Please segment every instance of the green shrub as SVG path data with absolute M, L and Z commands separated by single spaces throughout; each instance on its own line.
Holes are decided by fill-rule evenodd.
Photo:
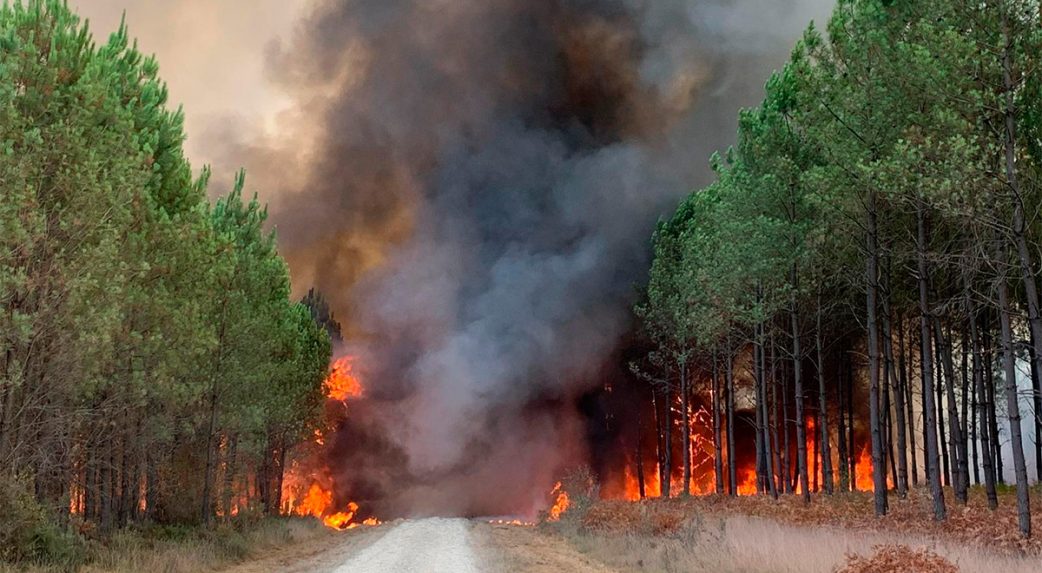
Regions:
M 82 538 L 61 523 L 52 512 L 37 502 L 24 481 L 17 480 L 0 489 L 0 561 L 12 563 L 29 563 L 54 566 L 72 571 L 84 562 L 86 555 L 86 543 Z

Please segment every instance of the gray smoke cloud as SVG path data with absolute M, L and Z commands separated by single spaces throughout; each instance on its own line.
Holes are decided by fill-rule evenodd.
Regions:
M 254 186 L 267 187 L 282 251 L 289 259 L 297 288 L 318 287 L 338 306 L 370 396 L 364 419 L 395 454 L 342 455 L 343 483 L 377 483 L 382 506 L 398 513 L 506 513 L 533 509 L 560 468 L 583 460 L 582 427 L 573 411 L 573 399 L 597 385 L 596 373 L 628 327 L 628 310 L 648 265 L 650 234 L 657 219 L 708 177 L 707 155 L 731 143 L 738 106 L 756 104 L 768 72 L 783 63 L 794 40 L 812 17 L 823 17 L 830 3 L 823 0 L 327 0 L 316 2 L 289 44 L 270 46 L 271 75 L 295 100 L 277 140 L 249 139 L 241 125 L 226 124 L 210 154 L 247 166 Z M 330 457 L 335 467 L 338 450 L 352 450 L 351 439 L 345 436 Z

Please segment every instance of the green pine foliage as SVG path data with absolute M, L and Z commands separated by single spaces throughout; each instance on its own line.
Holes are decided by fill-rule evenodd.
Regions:
M 1037 283 L 1042 245 L 1042 138 L 1042 24 L 1037 0 L 988 0 L 984 2 L 840 0 L 824 33 L 810 26 L 786 65 L 768 80 L 763 104 L 740 114 L 737 145 L 713 159 L 716 182 L 693 193 L 654 235 L 655 256 L 645 299 L 636 309 L 657 356 L 666 351 L 709 373 L 718 352 L 730 348 L 751 379 L 758 377 L 755 351 L 769 352 L 766 365 L 789 385 L 789 403 L 805 402 L 818 425 L 849 407 L 836 396 L 851 391 L 843 373 L 848 363 L 866 389 L 872 412 L 863 436 L 873 435 L 873 464 L 900 495 L 909 485 L 905 432 L 922 432 L 921 422 L 906 422 L 902 411 L 899 441 L 893 399 L 914 400 L 915 417 L 926 402 L 920 391 L 919 342 L 935 362 L 936 394 L 930 389 L 927 422 L 936 424 L 949 447 L 926 442 L 927 481 L 942 474 L 964 501 L 971 468 L 989 463 L 968 460 L 966 433 L 986 434 L 976 421 L 977 402 L 1008 418 L 1024 535 L 1030 534 L 1027 475 L 1019 426 L 1042 426 L 1039 416 L 1019 411 L 1016 387 L 1003 383 L 1015 358 L 1035 366 L 1035 410 L 1040 404 L 1037 367 L 1042 364 L 1042 323 Z M 761 482 L 777 478 L 779 490 L 792 485 L 795 461 L 784 479 L 760 465 Z M 676 380 L 677 367 L 659 360 L 659 379 Z M 886 511 L 886 479 L 876 490 L 878 513 Z M 936 517 L 944 519 L 945 502 L 939 487 L 934 491 Z M 795 362 L 804 367 L 802 393 L 794 392 Z M 818 407 L 817 384 L 807 384 L 823 376 L 825 412 Z M 750 407 L 769 398 L 751 391 L 742 395 Z M 757 444 L 778 460 L 778 443 Z M 766 351 L 768 337 L 785 352 Z M 1013 326 L 1004 335 L 1002 317 Z M 1042 462 L 1031 472 L 1042 478 Z M 993 490 L 996 469 L 987 478 Z
M 167 92 L 154 59 L 142 55 L 132 43 L 125 25 L 98 46 L 84 23 L 61 0 L 25 0 L 0 5 L 0 470 L 8 484 L 23 483 L 51 523 L 107 530 L 142 521 L 197 523 L 236 511 L 278 511 L 278 501 L 259 499 L 256 490 L 270 491 L 278 479 L 267 461 L 310 433 L 321 412 L 322 383 L 330 357 L 330 339 L 303 305 L 290 301 L 288 268 L 277 252 L 262 204 L 243 198 L 244 177 L 213 206 L 206 200 L 208 170 L 195 177 L 183 151 L 183 115 L 167 108 Z M 256 488 L 246 487 L 247 476 L 255 476 Z

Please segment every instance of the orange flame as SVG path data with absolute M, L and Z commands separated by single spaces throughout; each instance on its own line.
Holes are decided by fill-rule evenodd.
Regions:
M 359 505 L 354 502 L 349 502 L 344 510 L 338 511 L 334 506 L 334 495 L 331 487 L 326 484 L 328 480 L 315 475 L 313 471 L 294 463 L 288 472 L 283 487 L 283 495 L 290 513 L 302 516 L 311 516 L 321 519 L 326 526 L 336 529 L 350 529 L 360 526 L 380 525 L 380 521 L 373 516 L 360 521 L 356 521 Z M 336 359 L 324 383 L 324 387 L 327 398 L 332 401 L 343 402 L 361 397 L 363 393 L 363 387 L 358 377 L 353 371 L 353 357 L 348 356 Z M 313 439 L 316 445 L 323 446 L 326 440 L 322 430 L 315 430 Z M 297 499 L 304 485 L 310 483 L 303 496 Z
M 335 361 L 325 382 L 326 395 L 329 399 L 343 402 L 351 398 L 357 398 L 362 396 L 363 390 L 361 383 L 353 371 L 353 357 L 341 357 Z
M 555 497 L 555 501 L 548 511 L 547 521 L 558 521 L 570 506 L 570 501 L 567 492 L 562 489 L 562 482 L 557 482 L 551 492 L 551 497 Z

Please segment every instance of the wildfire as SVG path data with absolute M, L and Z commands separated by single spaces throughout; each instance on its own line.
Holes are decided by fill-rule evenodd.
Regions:
M 550 494 L 555 500 L 553 504 L 548 511 L 547 521 L 558 521 L 570 506 L 570 501 L 567 492 L 563 490 L 561 482 L 557 482 Z
M 351 500 L 342 511 L 335 507 L 334 490 L 328 485 L 329 479 L 300 464 L 294 464 L 287 474 L 283 489 L 283 496 L 287 501 L 288 512 L 302 516 L 311 516 L 321 519 L 326 526 L 336 529 L 350 529 L 361 526 L 370 526 L 379 525 L 380 521 L 373 516 L 357 521 L 359 505 Z M 343 402 L 359 398 L 363 395 L 363 387 L 358 377 L 353 371 L 353 357 L 348 356 L 336 359 L 324 383 L 324 387 L 327 398 L 332 401 Z M 323 430 L 315 430 L 313 440 L 316 445 L 323 446 L 326 442 Z M 299 495 L 305 484 L 309 484 L 303 496 Z
M 341 357 L 335 361 L 325 382 L 326 395 L 329 399 L 343 402 L 353 398 L 362 397 L 363 389 L 360 381 L 353 371 L 353 357 Z

